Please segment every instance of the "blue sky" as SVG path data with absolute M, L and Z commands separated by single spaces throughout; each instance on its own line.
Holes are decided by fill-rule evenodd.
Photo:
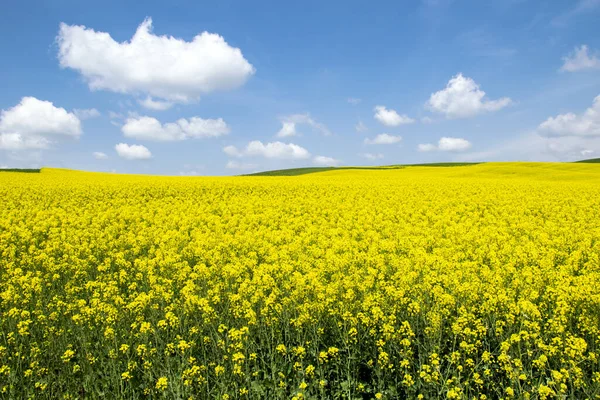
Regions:
M 472 1 L 428 0 L 406 2 L 320 1 L 291 2 L 115 1 L 93 2 L 65 1 L 10 1 L 0 11 L 1 90 L 0 95 L 0 167 L 26 167 L 49 166 L 87 170 L 178 175 L 224 175 L 270 169 L 317 165 L 383 165 L 418 162 L 519 160 L 564 161 L 600 156 L 600 90 L 600 0 L 561 1 L 503 0 Z

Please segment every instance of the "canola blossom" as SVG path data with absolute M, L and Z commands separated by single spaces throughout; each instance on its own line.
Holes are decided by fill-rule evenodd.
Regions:
M 91 173 L 46 169 L 39 174 L 0 173 L 0 398 L 46 398 L 319 399 L 394 399 L 599 398 L 600 388 L 600 164 L 492 163 L 452 168 L 414 167 L 385 170 L 337 170 L 293 177 L 163 177 Z

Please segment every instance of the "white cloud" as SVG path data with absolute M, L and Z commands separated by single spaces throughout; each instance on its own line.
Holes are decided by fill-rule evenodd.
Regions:
M 471 144 L 468 140 L 461 138 L 443 137 L 438 141 L 437 145 L 433 144 L 418 144 L 418 150 L 422 152 L 439 151 L 454 152 L 458 152 L 465 151 L 471 148 Z
M 368 131 L 368 127 L 361 121 L 359 121 L 355 126 L 355 128 L 357 132 L 364 132 Z
M 394 127 L 405 124 L 410 124 L 416 121 L 406 115 L 399 115 L 396 111 L 392 109 L 388 109 L 384 106 L 377 105 L 374 109 L 375 113 L 373 117 L 385 126 Z
M 95 158 L 99 160 L 103 160 L 108 158 L 108 157 L 105 153 L 101 152 L 93 152 L 94 159 Z
M 226 154 L 232 157 L 243 157 L 244 154 L 238 150 L 235 146 L 231 145 L 224 147 L 223 150 Z
M 50 146 L 50 141 L 42 137 L 29 137 L 16 133 L 0 133 L 0 149 L 9 150 L 45 149 Z
M 584 158 L 590 158 L 589 151 L 593 151 L 596 154 L 600 153 L 600 137 L 579 137 L 581 136 L 545 137 L 540 135 L 536 132 L 530 132 L 523 135 L 511 138 L 503 143 L 494 144 L 492 147 L 479 152 L 468 152 L 459 154 L 453 159 L 456 161 L 575 161 Z
M 380 153 L 365 153 L 361 154 L 362 157 L 372 161 L 382 159 L 384 158 L 384 155 Z
M 424 124 L 430 124 L 434 122 L 435 121 L 431 118 L 427 116 L 426 116 L 422 118 L 421 117 L 421 122 Z
M 281 138 L 286 137 L 296 136 L 299 134 L 297 130 L 297 125 L 308 125 L 313 129 L 318 131 L 322 134 L 326 136 L 330 135 L 331 133 L 327 127 L 323 124 L 318 122 L 311 117 L 309 113 L 303 114 L 295 114 L 287 116 L 281 118 L 282 128 L 277 132 L 276 136 Z
M 464 118 L 471 117 L 484 112 L 490 112 L 499 110 L 511 104 L 512 100 L 508 97 L 504 97 L 496 100 L 485 99 L 485 93 L 474 80 L 459 73 L 459 74 L 451 78 L 445 89 L 439 91 L 432 94 L 428 102 L 428 107 L 433 111 L 445 114 L 447 118 Z
M 358 105 L 361 101 L 361 99 L 357 98 L 355 98 L 351 97 L 347 99 L 347 102 L 353 105 Z
M 568 137 L 544 137 L 538 136 L 539 143 L 536 149 L 531 147 L 530 151 L 535 150 L 542 154 L 535 155 L 536 160 L 552 158 L 563 161 L 573 161 L 588 158 L 593 158 L 600 150 L 600 137 L 578 137 L 574 136 Z
M 310 157 L 310 153 L 302 147 L 292 143 L 286 144 L 279 141 L 267 143 L 266 145 L 259 141 L 251 141 L 246 148 L 245 153 L 250 156 L 262 156 L 268 158 L 278 158 L 305 159 Z
M 258 166 L 257 164 L 249 163 L 242 163 L 235 161 L 231 160 L 227 162 L 226 167 L 227 169 L 248 170 L 252 170 L 257 168 Z
M 429 143 L 425 144 L 419 144 L 418 147 L 418 151 L 423 152 L 428 152 L 435 151 L 438 149 L 436 145 L 434 144 Z
M 385 133 L 381 134 L 379 134 L 373 139 L 366 138 L 364 141 L 365 144 L 377 145 L 388 144 L 393 144 L 401 142 L 402 138 L 401 136 L 392 135 Z
M 555 117 L 551 117 L 539 125 L 538 132 L 544 136 L 578 136 L 585 137 L 600 136 L 600 95 L 595 98 L 591 107 L 587 109 L 584 113 L 579 115 L 572 113 L 560 114 Z
M 295 136 L 297 135 L 296 128 L 296 124 L 292 122 L 282 122 L 282 127 L 279 132 L 275 135 L 278 137 L 286 137 Z
M 233 146 L 227 146 L 222 149 L 229 156 L 235 157 L 258 156 L 273 159 L 306 159 L 310 157 L 310 153 L 304 148 L 298 145 L 291 143 L 288 144 L 277 141 L 264 144 L 260 141 L 250 141 L 242 151 Z
M 172 141 L 185 140 L 189 138 L 203 138 L 218 137 L 229 133 L 229 128 L 223 119 L 203 119 L 199 117 L 192 117 L 189 119 L 182 118 L 172 123 L 167 123 L 163 124 L 155 118 L 146 116 L 140 117 L 130 117 L 122 127 L 122 131 L 125 137 L 134 138 L 139 140 L 162 141 Z
M 590 55 L 589 50 L 587 45 L 581 45 L 580 47 L 576 47 L 573 52 L 568 55 L 567 57 L 563 57 L 564 64 L 562 66 L 560 70 L 562 71 L 573 72 L 586 69 L 600 69 L 600 59 L 596 54 Z
M 467 150 L 471 147 L 471 143 L 469 141 L 462 138 L 442 137 L 438 142 L 438 149 L 441 151 L 463 151 Z
M 163 111 L 171 108 L 174 104 L 173 102 L 156 100 L 152 99 L 152 97 L 148 96 L 146 98 L 142 100 L 138 100 L 138 103 L 141 105 L 145 108 L 157 111 Z
M 241 86 L 255 71 L 254 67 L 246 60 L 239 49 L 230 46 L 220 35 L 206 32 L 199 34 L 189 41 L 165 35 L 161 36 L 152 33 L 152 20 L 148 18 L 139 26 L 131 39 L 120 43 L 116 41 L 107 32 L 98 32 L 84 26 L 61 24 L 57 38 L 59 49 L 58 57 L 61 67 L 74 69 L 84 76 L 91 90 L 106 90 L 122 93 L 140 93 L 174 102 L 185 102 L 197 100 L 202 95 L 213 91 L 231 89 Z
M 80 119 L 75 114 L 67 112 L 64 108 L 56 107 L 49 101 L 45 101 L 32 97 L 23 97 L 18 105 L 6 110 L 2 110 L 0 114 L 0 149 L 12 150 L 39 149 L 48 147 L 52 142 L 47 136 L 61 137 L 60 136 L 76 137 L 80 136 L 82 132 Z
M 89 109 L 74 109 L 73 112 L 77 117 L 81 120 L 89 119 L 99 117 L 101 114 L 97 109 L 93 108 Z
M 317 165 L 324 166 L 338 166 L 341 162 L 341 161 L 330 157 L 322 156 L 315 156 L 313 159 L 313 163 Z
M 152 156 L 151 152 L 145 146 L 139 145 L 129 145 L 124 143 L 120 143 L 115 146 L 116 153 L 121 157 L 130 160 L 139 160 L 150 159 Z
M 81 123 L 79 119 L 75 114 L 67 112 L 64 108 L 55 107 L 52 102 L 40 100 L 34 97 L 23 97 L 20 103 L 14 107 L 7 110 L 2 110 L 0 117 L 0 131 L 4 133 L 19 133 L 25 135 L 41 135 L 50 134 L 72 136 L 76 137 L 81 135 Z

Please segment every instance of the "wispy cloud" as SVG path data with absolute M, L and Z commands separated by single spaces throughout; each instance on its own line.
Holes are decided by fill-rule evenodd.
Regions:
M 358 132 L 365 132 L 369 130 L 367 126 L 361 121 L 359 121 L 355 126 L 355 130 Z
M 276 137 L 282 138 L 286 137 L 297 136 L 299 135 L 297 128 L 298 125 L 306 125 L 326 136 L 331 135 L 331 132 L 326 125 L 317 121 L 311 117 L 309 113 L 305 113 L 303 114 L 295 114 L 287 116 L 280 118 L 282 125 L 281 129 L 277 132 Z
M 551 25 L 558 27 L 563 27 L 567 25 L 573 18 L 583 13 L 600 7 L 600 0 L 580 0 L 573 6 L 563 13 L 554 17 L 551 21 Z
M 516 48 L 502 44 L 500 38 L 499 38 L 491 34 L 484 28 L 479 28 L 469 30 L 461 33 L 454 40 L 457 45 L 465 50 L 468 54 L 480 57 L 495 58 L 509 58 L 514 56 L 518 53 Z

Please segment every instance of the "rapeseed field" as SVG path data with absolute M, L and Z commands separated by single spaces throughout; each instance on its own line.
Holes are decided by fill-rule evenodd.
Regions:
M 0 173 L 0 398 L 125 399 L 160 398 L 187 399 L 395 399 L 599 398 L 600 394 L 600 166 L 580 164 L 490 163 L 452 168 L 413 167 L 385 170 L 338 170 L 292 177 L 163 177 L 91 173 L 45 169 L 39 174 Z

